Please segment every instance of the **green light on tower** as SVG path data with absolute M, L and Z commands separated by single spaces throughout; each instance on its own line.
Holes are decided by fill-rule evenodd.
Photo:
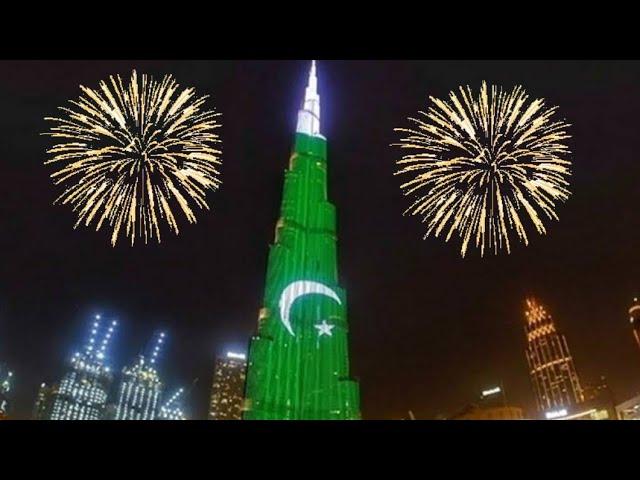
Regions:
M 317 90 L 316 67 L 313 61 L 303 108 L 299 112 L 294 148 L 285 178 L 280 217 L 276 226 L 275 239 L 269 253 L 264 301 L 260 315 L 257 335 L 252 338 L 249 355 L 244 419 L 300 420 L 325 419 L 344 420 L 360 418 L 358 383 L 349 377 L 348 328 L 346 313 L 346 292 L 338 284 L 336 241 L 336 213 L 334 205 L 327 200 L 327 171 L 326 138 L 320 134 L 320 100 Z

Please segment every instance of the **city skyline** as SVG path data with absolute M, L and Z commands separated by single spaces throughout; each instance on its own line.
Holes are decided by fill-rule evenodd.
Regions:
M 70 362 L 63 362 L 66 372 L 60 382 L 44 382 L 40 385 L 29 416 L 23 417 L 16 416 L 13 395 L 6 396 L 4 408 L 9 407 L 9 419 L 44 420 L 184 420 L 241 420 L 240 412 L 245 410 L 244 385 L 247 354 L 236 352 L 217 353 L 211 369 L 214 381 L 210 392 L 208 412 L 205 416 L 187 417 L 185 401 L 198 379 L 185 394 L 184 386 L 167 392 L 163 379 L 156 368 L 161 348 L 166 341 L 166 332 L 155 332 L 154 339 L 145 349 L 140 349 L 135 361 L 119 370 L 105 353 L 118 322 L 114 320 L 107 322 L 107 333 L 102 342 L 96 340 L 100 333 L 101 314 L 95 314 L 88 323 L 90 334 L 83 347 L 72 356 Z M 467 398 L 448 408 L 447 413 L 427 418 L 417 418 L 411 409 L 406 412 L 411 420 L 478 419 L 483 420 L 526 419 L 549 420 L 578 417 L 595 411 L 594 419 L 614 419 L 612 411 L 618 406 L 636 419 L 640 403 L 640 394 L 626 399 L 615 398 L 604 377 L 581 385 L 564 335 L 559 331 L 545 307 L 530 297 L 524 301 L 523 324 L 529 345 L 523 353 L 530 363 L 532 396 L 537 404 L 534 408 L 524 408 L 516 402 L 507 401 L 507 390 L 502 379 L 487 386 L 474 401 L 472 392 L 467 392 Z M 79 371 L 100 374 L 104 370 L 109 378 L 106 388 L 100 387 L 100 412 L 87 415 L 83 411 L 77 419 L 61 413 L 60 402 L 72 405 L 76 401 L 69 395 Z M 546 349 L 538 344 L 541 337 L 559 335 L 558 339 L 550 339 L 559 345 L 550 349 L 558 353 L 558 358 L 550 358 L 539 351 Z M 570 368 L 565 378 L 554 379 L 553 368 L 568 361 Z M 13 380 L 13 373 L 0 363 L 5 376 L 4 393 L 10 392 L 8 380 Z M 603 408 L 609 408 L 609 417 L 596 418 Z M 565 387 L 554 394 L 553 383 Z M 81 411 L 85 401 L 82 394 L 78 397 Z M 551 362 L 547 365 L 541 364 L 539 360 L 544 357 Z M 540 381 L 532 370 L 552 373 L 541 373 Z M 129 405 L 135 409 L 129 413 L 122 405 Z M 542 388 L 547 381 L 552 386 Z M 568 412 L 583 412 L 573 416 Z M 97 354 L 92 356 L 95 344 Z M 76 365 L 88 360 L 87 364 Z M 562 372 L 562 365 L 557 372 Z M 549 399 L 543 404 L 547 395 Z
M 530 410 L 534 404 L 524 353 L 522 302 L 529 294 L 539 298 L 561 323 L 584 381 L 606 375 L 620 400 L 635 395 L 640 361 L 626 311 L 640 288 L 632 272 L 639 259 L 635 209 L 640 195 L 631 180 L 640 172 L 634 153 L 635 113 L 640 107 L 640 68 L 638 62 L 319 62 L 331 162 L 330 195 L 339 207 L 341 280 L 349 294 L 351 372 L 361 381 L 363 418 L 389 418 L 413 411 L 418 418 L 430 418 L 461 405 L 470 393 L 502 380 L 517 404 Z M 65 359 L 82 319 L 96 310 L 108 312 L 130 330 L 116 355 L 120 367 L 130 360 L 150 328 L 160 325 L 175 333 L 176 364 L 170 366 L 170 377 L 201 378 L 195 409 L 202 418 L 206 412 L 208 381 L 216 350 L 246 350 L 246 339 L 253 333 L 262 296 L 266 251 L 278 213 L 282 171 L 309 62 L 6 62 L 14 75 L 1 80 L 6 111 L 0 115 L 3 130 L 8 133 L 5 154 L 14 160 L 7 167 L 8 196 L 4 208 L 13 213 L 0 246 L 12 255 L 1 265 L 0 314 L 0 359 L 16 372 L 14 393 L 29 400 L 28 416 L 40 383 L 61 373 L 55 359 Z M 225 162 L 224 181 L 212 213 L 160 247 L 105 248 L 105 238 L 90 231 L 71 230 L 72 213 L 50 206 L 54 195 L 41 164 L 47 141 L 32 134 L 45 129 L 37 120 L 74 95 L 78 84 L 93 84 L 109 74 L 130 72 L 132 68 L 156 74 L 169 73 L 214 95 L 224 120 Z M 401 216 L 404 202 L 392 177 L 394 152 L 389 148 L 396 122 L 423 104 L 428 94 L 444 95 L 461 80 L 478 85 L 484 77 L 508 86 L 526 82 L 527 90 L 562 106 L 562 115 L 572 122 L 575 196 L 558 210 L 560 221 L 549 235 L 533 239 L 528 247 L 516 246 L 509 257 L 459 259 L 456 246 L 420 238 L 421 226 Z

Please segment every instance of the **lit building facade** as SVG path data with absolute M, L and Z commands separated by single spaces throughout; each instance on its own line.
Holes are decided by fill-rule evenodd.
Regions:
M 120 384 L 117 396 L 117 402 L 115 414 L 115 420 L 154 420 L 157 414 L 162 387 L 157 371 L 153 368 L 145 364 L 145 357 L 141 355 L 133 366 L 124 368 L 122 372 L 122 380 Z
M 165 333 L 160 333 L 157 337 L 150 355 L 139 355 L 133 366 L 125 367 L 122 372 L 122 379 L 118 390 L 115 414 L 115 420 L 153 420 L 158 416 L 163 385 L 160 380 L 156 365 L 159 352 L 165 338 Z
M 225 357 L 216 359 L 209 410 L 209 420 L 241 420 L 244 401 L 244 394 L 246 374 L 246 355 L 232 352 L 228 352 Z
M 9 414 L 10 404 L 9 398 L 12 387 L 13 380 L 13 372 L 9 370 L 6 366 L 0 364 L 0 420 L 8 418 Z
M 640 303 L 636 296 L 632 305 L 629 310 L 629 315 L 630 321 L 632 328 L 636 344 L 640 349 Z
M 558 409 L 545 412 L 545 419 L 550 420 L 616 420 L 615 409 L 613 414 L 610 409 L 600 404 L 592 402 L 585 402 L 585 403 L 574 405 L 571 407 Z
M 107 350 L 117 324 L 114 320 L 101 330 L 101 317 L 97 314 L 92 327 L 90 337 L 84 351 L 75 353 L 71 361 L 70 369 L 63 377 L 56 392 L 50 416 L 50 420 L 103 420 L 108 394 L 113 378 L 110 367 L 106 364 Z
M 246 397 L 243 418 L 251 420 L 344 420 L 361 418 L 358 382 L 350 376 L 349 367 L 346 295 L 338 280 L 336 208 L 328 199 L 327 164 L 327 140 L 321 133 L 320 116 L 320 98 L 317 88 L 316 66 L 313 62 L 302 107 L 299 111 L 293 151 L 285 175 L 280 217 L 276 224 L 274 241 L 269 250 L 263 306 L 259 315 L 257 333 L 252 337 L 248 356 Z
M 538 411 L 546 417 L 548 412 L 560 412 L 584 401 L 583 393 L 573 360 L 565 336 L 558 332 L 551 316 L 546 311 L 544 307 L 532 299 L 527 299 L 525 315 L 525 330 L 527 343 L 526 355 L 530 371 L 530 375 L 536 399 Z
M 582 383 L 583 401 L 572 405 L 551 410 L 545 412 L 545 418 L 551 420 L 614 420 L 618 418 L 616 407 L 613 395 L 606 381 L 605 377 L 601 377 L 599 381 L 595 383 L 586 384 Z

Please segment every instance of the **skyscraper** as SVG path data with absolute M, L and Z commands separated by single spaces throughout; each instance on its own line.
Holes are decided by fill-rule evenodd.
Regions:
M 358 383 L 349 376 L 348 331 L 345 290 L 338 284 L 336 220 L 336 208 L 327 199 L 327 141 L 320 131 L 320 98 L 317 91 L 316 65 L 313 61 L 302 108 L 299 112 L 293 152 L 285 176 L 280 217 L 276 225 L 274 242 L 269 251 L 263 307 L 260 312 L 257 333 L 251 340 L 247 377 L 244 419 L 360 419 Z
M 560 416 L 559 412 L 565 412 L 569 408 L 584 401 L 583 391 L 564 335 L 558 332 L 552 318 L 543 307 L 533 299 L 526 299 L 525 330 L 527 341 L 526 354 L 530 370 L 530 374 L 539 412 L 544 413 L 548 419 L 556 415 Z
M 113 321 L 105 328 L 102 340 L 98 342 L 98 334 L 100 333 L 101 319 L 100 315 L 96 315 L 91 331 L 90 337 L 83 351 L 75 353 L 71 361 L 70 369 L 64 376 L 55 395 L 50 420 L 99 420 L 103 418 L 108 394 L 112 379 L 110 367 L 106 365 L 107 349 L 117 323 Z
M 241 420 L 244 401 L 244 396 L 246 373 L 246 355 L 232 352 L 227 352 L 226 356 L 216 359 L 214 374 L 213 378 L 209 412 L 209 420 Z
M 633 331 L 637 346 L 640 348 L 640 303 L 637 297 L 634 300 L 633 304 L 629 310 L 630 321 Z
M 156 418 L 160 406 L 159 402 L 163 386 L 156 368 L 156 363 L 160 349 L 165 339 L 165 333 L 159 333 L 156 338 L 150 354 L 146 355 L 139 355 L 133 366 L 125 367 L 122 371 L 122 380 L 119 387 L 115 416 L 115 420 L 152 420 Z

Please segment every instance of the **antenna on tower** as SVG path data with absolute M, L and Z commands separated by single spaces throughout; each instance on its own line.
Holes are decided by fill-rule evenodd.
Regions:
M 90 355 L 97 349 L 96 344 L 96 340 L 98 332 L 100 328 L 101 320 L 101 315 L 97 313 L 94 317 L 94 321 L 91 326 L 90 334 L 89 338 L 85 347 L 85 354 Z M 77 352 L 76 357 L 80 355 Z
M 102 342 L 98 345 L 98 349 L 96 353 L 97 360 L 103 360 L 106 355 L 106 350 L 110 342 L 117 324 L 117 320 L 112 320 L 103 337 L 102 338 Z
M 160 351 L 162 346 L 165 342 L 166 336 L 165 332 L 160 332 L 156 334 L 155 342 L 153 344 L 152 350 L 150 354 L 150 364 L 155 365 Z

